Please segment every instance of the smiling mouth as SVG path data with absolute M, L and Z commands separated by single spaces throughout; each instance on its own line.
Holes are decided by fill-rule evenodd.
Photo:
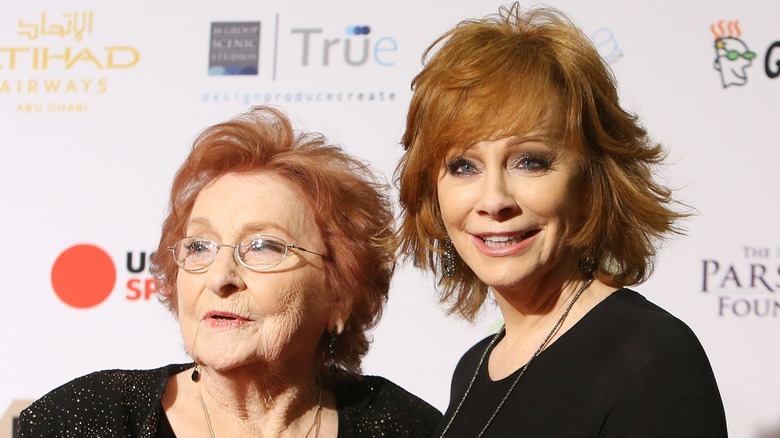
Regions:
M 498 248 L 509 247 L 515 245 L 532 236 L 539 232 L 538 228 L 521 234 L 516 236 L 483 236 L 481 237 L 486 246 L 492 248 Z

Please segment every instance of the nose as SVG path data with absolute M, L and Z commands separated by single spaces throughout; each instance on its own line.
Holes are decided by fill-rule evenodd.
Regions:
M 511 182 L 507 180 L 506 175 L 501 172 L 489 172 L 483 177 L 480 197 L 475 207 L 480 215 L 489 217 L 498 220 L 504 220 L 517 214 L 520 209 L 512 193 Z
M 241 276 L 239 266 L 235 257 L 235 247 L 225 244 L 221 245 L 213 262 L 208 268 L 204 274 L 206 275 L 205 286 L 211 291 L 219 295 L 224 296 L 245 289 L 245 284 Z

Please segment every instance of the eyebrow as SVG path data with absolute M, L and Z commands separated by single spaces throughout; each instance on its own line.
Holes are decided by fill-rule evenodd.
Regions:
M 516 147 L 528 142 L 539 142 L 545 144 L 546 146 L 555 148 L 561 144 L 561 139 L 558 137 L 546 127 L 543 126 L 519 135 L 512 136 L 508 142 L 507 147 Z
M 288 237 L 292 237 L 290 232 L 284 227 L 279 224 L 266 221 L 258 221 L 256 222 L 252 222 L 245 224 L 242 228 L 242 234 L 266 233 L 271 232 L 278 231 L 284 234 Z
M 240 234 L 244 235 L 274 233 L 280 232 L 285 235 L 276 237 L 286 237 L 291 238 L 293 237 L 287 228 L 277 223 L 266 221 L 257 221 L 245 224 L 241 229 Z M 197 226 L 211 229 L 213 228 L 210 220 L 204 217 L 196 217 L 189 220 L 186 227 Z
M 196 218 L 191 218 L 187 221 L 185 229 L 186 228 L 188 228 L 193 225 L 197 225 L 201 226 L 210 227 L 210 221 L 206 218 L 198 217 L 194 217 Z

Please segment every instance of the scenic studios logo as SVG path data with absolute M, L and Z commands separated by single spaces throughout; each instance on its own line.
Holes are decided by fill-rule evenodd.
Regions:
M 211 43 L 209 57 L 209 75 L 213 76 L 230 75 L 258 75 L 260 37 L 260 22 L 213 22 L 211 26 Z
M 724 89 L 733 86 L 743 86 L 747 84 L 749 76 L 748 69 L 752 66 L 758 55 L 755 51 L 751 50 L 748 45 L 742 38 L 742 30 L 738 20 L 726 21 L 722 20 L 710 26 L 710 30 L 715 38 L 714 42 L 715 56 L 713 67 L 718 72 Z M 780 41 L 775 41 L 769 45 L 764 57 L 764 71 L 768 78 L 773 79 L 780 76 L 780 51 L 774 51 L 780 47 Z
M 216 104 L 239 103 L 246 105 L 304 103 L 320 104 L 369 103 L 383 104 L 395 101 L 401 84 L 394 82 L 394 70 L 403 51 L 397 39 L 382 26 L 378 28 L 370 26 L 371 20 L 359 23 L 343 23 L 340 19 L 314 22 L 277 13 L 261 21 L 211 22 L 208 58 L 208 75 L 214 79 L 210 82 L 213 88 L 203 92 L 201 99 L 203 103 Z

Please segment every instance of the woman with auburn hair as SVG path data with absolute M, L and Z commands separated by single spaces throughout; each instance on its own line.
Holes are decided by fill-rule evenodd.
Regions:
M 437 275 L 443 302 L 466 319 L 473 319 L 488 300 L 496 302 L 505 322 L 500 332 L 479 342 L 462 357 L 453 375 L 450 405 L 435 435 L 451 437 L 626 437 L 718 437 L 727 435 L 722 401 L 708 358 L 694 333 L 683 322 L 626 287 L 643 282 L 650 274 L 658 240 L 681 231 L 675 223 L 689 214 L 676 208 L 670 190 L 654 180 L 653 170 L 665 158 L 662 146 L 652 143 L 638 119 L 620 106 L 614 77 L 589 40 L 562 13 L 548 7 L 523 11 L 515 4 L 483 19 L 464 21 L 437 39 L 425 52 L 423 70 L 416 76 L 403 140 L 405 152 L 398 169 L 402 215 L 399 233 L 401 249 L 416 265 Z
M 185 348 L 195 363 L 167 366 L 152 370 L 103 370 L 75 380 L 43 396 L 20 415 L 21 437 L 66 436 L 211 437 L 428 437 L 442 416 L 435 408 L 382 377 L 360 375 L 360 363 L 370 344 L 365 332 L 377 323 L 385 303 L 395 263 L 392 209 L 384 188 L 367 167 L 315 133 L 295 133 L 287 117 L 276 108 L 258 107 L 231 120 L 208 128 L 197 137 L 191 153 L 176 174 L 171 191 L 169 211 L 151 270 L 157 281 L 160 298 L 179 320 Z

